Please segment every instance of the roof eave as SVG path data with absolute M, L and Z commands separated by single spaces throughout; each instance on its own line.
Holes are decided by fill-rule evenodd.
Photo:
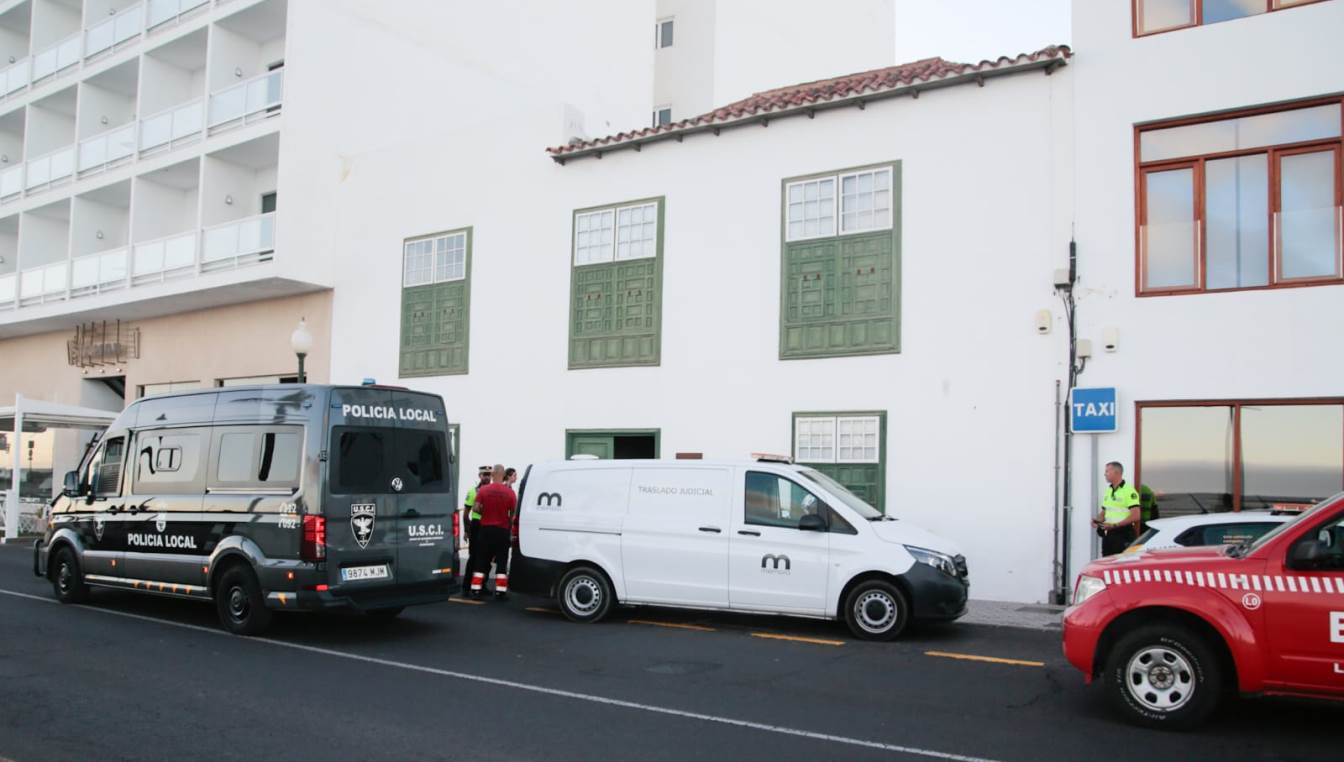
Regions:
M 771 121 L 798 116 L 813 116 L 820 111 L 852 107 L 863 108 L 867 103 L 900 97 L 918 98 L 920 92 L 971 83 L 982 85 L 989 79 L 1043 69 L 1047 75 L 1068 64 L 1067 57 L 1058 56 L 995 68 L 989 68 L 906 85 L 783 109 L 763 112 L 728 121 L 697 124 L 664 132 L 563 153 L 552 153 L 549 158 L 561 165 L 572 160 L 591 157 L 601 158 L 603 154 L 626 149 L 641 150 L 645 145 L 670 140 L 683 141 L 687 136 L 709 132 L 718 135 L 721 131 L 745 126 L 766 125 Z

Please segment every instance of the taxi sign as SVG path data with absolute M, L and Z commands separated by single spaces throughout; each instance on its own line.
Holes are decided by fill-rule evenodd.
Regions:
M 1069 402 L 1070 416 L 1070 431 L 1077 433 L 1106 433 L 1118 431 L 1118 413 L 1116 389 L 1112 386 L 1099 388 L 1075 388 L 1071 390 Z

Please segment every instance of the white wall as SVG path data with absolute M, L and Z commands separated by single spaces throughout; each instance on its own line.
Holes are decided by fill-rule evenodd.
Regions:
M 657 0 L 657 19 L 674 18 L 674 38 L 672 47 L 654 51 L 654 106 L 671 105 L 674 122 L 711 111 L 717 105 L 714 101 L 714 82 L 716 35 L 715 22 L 716 0 Z M 653 36 L 650 23 L 650 41 Z
M 16 113 L 12 113 L 0 122 L 0 154 L 8 157 L 9 163 L 0 164 L 0 171 L 7 169 L 23 160 L 25 113 L 21 110 Z
M 1342 362 L 1335 351 L 1344 319 L 1344 287 L 1335 286 L 1135 298 L 1135 186 L 1133 127 L 1136 123 L 1344 92 L 1344 60 L 1339 55 L 1339 30 L 1344 29 L 1344 3 L 1330 2 L 1137 39 L 1131 37 L 1130 3 L 1126 0 L 1074 0 L 1073 35 L 1078 53 L 1073 66 L 1077 95 L 1079 298 L 1080 336 L 1092 339 L 1099 352 L 1080 379 L 1080 385 L 1119 387 L 1121 432 L 1100 437 L 1099 461 L 1119 460 L 1133 468 L 1135 400 L 1267 398 L 1340 395 Z M 1088 442 L 1079 443 L 1074 500 L 1082 509 L 1091 503 Z M 1107 325 L 1119 328 L 1121 346 L 1115 354 L 1100 352 L 1101 333 Z M 1085 509 L 1074 527 L 1075 548 L 1087 548 L 1091 542 Z
M 129 242 L 129 208 L 77 196 L 73 199 L 72 220 L 72 252 L 75 257 L 126 246 Z M 96 236 L 99 230 L 105 235 L 101 240 Z
M 154 182 L 141 176 L 133 181 L 132 221 L 132 232 L 135 242 L 144 242 L 198 228 L 198 208 L 199 188 L 184 190 Z
M 17 60 L 21 60 L 29 54 L 28 36 L 25 31 L 21 32 L 4 26 L 0 26 L 0 71 L 9 66 L 9 57 L 13 56 Z
M 233 30 L 217 25 L 210 29 L 209 66 L 209 91 L 213 93 L 249 78 L 264 71 L 260 47 L 257 42 Z M 241 77 L 235 73 L 241 69 Z
M 67 217 L 63 218 L 28 212 L 21 214 L 21 228 L 19 240 L 19 250 L 20 268 L 25 270 L 38 266 L 63 261 L 69 257 L 69 225 L 67 204 L 66 211 Z
M 136 115 L 136 99 L 95 85 L 84 82 L 79 85 L 78 135 L 81 140 L 135 121 Z M 105 116 L 108 120 L 107 124 L 103 124 L 100 119 Z
M 958 541 L 971 559 L 974 596 L 1023 600 L 1042 599 L 1050 586 L 1053 392 L 1063 354 L 1061 333 L 1036 336 L 1031 316 L 1051 303 L 1050 274 L 1067 245 L 1067 219 L 1055 226 L 1049 209 L 1072 195 L 1056 187 L 1056 131 L 1051 102 L 1067 98 L 1067 69 L 1051 77 L 1034 73 L 854 109 L 710 135 L 556 165 L 535 150 L 539 131 L 516 119 L 452 135 L 472 152 L 438 151 L 437 136 L 402 137 L 343 175 L 327 213 L 335 275 L 333 377 L 336 382 L 397 379 L 402 240 L 458 226 L 474 225 L 470 374 L 404 382 L 445 395 L 451 419 L 463 423 L 463 462 L 526 462 L 562 457 L 566 428 L 661 428 L 661 452 L 698 451 L 710 456 L 744 457 L 752 451 L 787 451 L 795 410 L 887 410 L 887 510 Z M 902 354 L 784 362 L 778 359 L 781 178 L 895 159 L 903 161 Z M 661 366 L 657 367 L 568 371 L 566 365 L 572 210 L 647 196 L 667 197 Z M 287 200 L 309 198 L 286 185 Z
M 30 106 L 27 110 L 27 124 L 25 130 L 27 141 L 25 158 L 32 160 L 52 151 L 72 145 L 76 140 L 75 118 L 70 115 L 47 108 L 39 102 Z
M 204 96 L 204 67 L 193 70 L 182 69 L 153 56 L 144 56 L 141 61 L 142 70 L 140 84 L 139 110 L 142 118 L 150 117 L 166 109 Z
M 38 53 L 75 34 L 82 29 L 81 10 L 77 7 L 71 7 L 55 0 L 33 0 L 32 19 L 32 53 Z
M 275 190 L 275 167 L 258 169 L 233 163 L 216 157 L 206 156 L 204 175 L 204 202 L 202 206 L 202 225 L 206 227 L 260 214 L 260 194 Z M 233 204 L 225 204 L 226 197 L 232 197 Z
M 16 216 L 5 220 L 0 226 L 0 260 L 0 274 L 6 274 L 16 272 L 18 265 L 18 221 Z

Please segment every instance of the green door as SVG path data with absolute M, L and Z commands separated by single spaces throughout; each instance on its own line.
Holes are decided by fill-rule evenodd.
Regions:
M 571 435 L 567 457 L 577 454 L 592 455 L 600 459 L 612 459 L 614 452 L 614 437 L 607 435 Z

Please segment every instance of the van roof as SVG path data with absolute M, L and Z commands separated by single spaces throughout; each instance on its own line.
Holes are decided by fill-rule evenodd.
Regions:
M 778 466 L 797 468 L 806 467 L 802 464 L 769 460 L 760 460 L 748 458 L 718 458 L 716 459 L 588 459 L 551 460 L 534 463 L 532 467 L 546 467 L 579 466 L 586 468 L 618 468 L 658 466 L 663 467 L 699 468 L 708 467 L 745 467 Z

